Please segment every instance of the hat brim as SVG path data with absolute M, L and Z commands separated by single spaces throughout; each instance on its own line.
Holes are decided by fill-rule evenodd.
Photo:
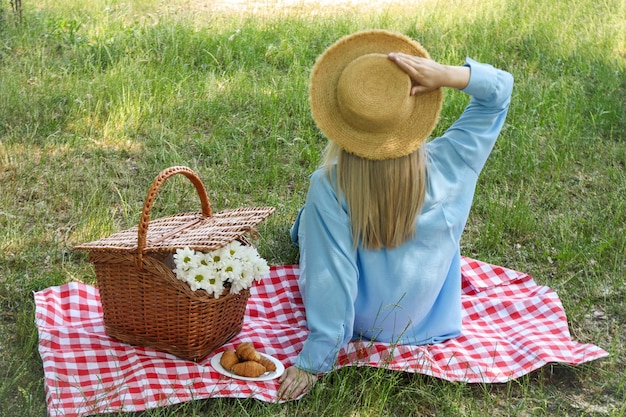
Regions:
M 341 118 L 337 96 L 337 85 L 343 70 L 358 57 L 372 53 L 383 54 L 398 52 L 431 59 L 428 52 L 417 42 L 403 35 L 383 30 L 368 30 L 345 36 L 329 47 L 317 60 L 312 71 L 310 85 L 310 103 L 312 115 L 318 127 L 327 138 L 336 143 L 346 151 L 367 159 L 390 159 L 405 156 L 417 149 L 428 137 L 437 124 L 443 101 L 443 92 L 441 88 L 411 97 L 414 101 L 413 112 L 390 130 L 383 133 L 358 130 Z

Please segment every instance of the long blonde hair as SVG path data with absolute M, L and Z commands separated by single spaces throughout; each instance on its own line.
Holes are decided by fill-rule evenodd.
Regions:
M 404 157 L 384 160 L 368 160 L 346 152 L 330 140 L 325 153 L 325 168 L 330 176 L 332 168 L 336 164 L 336 184 L 338 194 L 344 194 L 348 207 L 354 246 L 361 244 L 366 249 L 394 248 L 412 238 L 416 234 L 415 223 L 424 203 L 426 191 L 426 156 L 423 147 Z

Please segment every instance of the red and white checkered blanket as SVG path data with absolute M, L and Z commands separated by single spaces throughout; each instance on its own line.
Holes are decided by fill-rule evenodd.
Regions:
M 251 397 L 265 401 L 276 401 L 277 381 L 249 382 L 224 377 L 210 366 L 211 355 L 199 363 L 185 361 L 165 353 L 146 348 L 130 346 L 111 339 L 105 333 L 98 290 L 92 286 L 73 282 L 34 293 L 39 334 L 39 351 L 43 361 L 48 410 L 51 416 L 72 416 L 121 411 L 136 411 L 210 397 Z M 550 362 L 578 364 L 607 356 L 607 352 L 594 345 L 577 343 L 571 340 L 565 313 L 557 294 L 548 287 L 537 285 L 529 275 L 464 257 L 462 265 L 463 285 L 463 336 L 439 344 L 422 346 L 396 346 L 375 342 L 352 342 L 340 352 L 336 366 L 370 366 L 425 374 L 451 381 L 480 382 L 504 382 L 528 373 Z M 304 311 L 297 285 L 298 266 L 273 266 L 270 275 L 252 289 L 242 332 L 215 353 L 244 341 L 252 341 L 259 350 L 275 357 L 287 367 L 292 364 L 307 334 Z

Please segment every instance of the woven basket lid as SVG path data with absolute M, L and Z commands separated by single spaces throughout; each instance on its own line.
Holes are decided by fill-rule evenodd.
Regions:
M 259 207 L 255 208 L 241 208 L 230 210 L 225 210 L 206 218 L 200 212 L 192 213 L 183 213 L 150 221 L 146 237 L 146 243 L 142 253 L 153 252 L 172 252 L 179 248 L 188 247 L 192 249 L 204 252 L 220 248 L 241 237 L 274 212 L 274 207 Z M 136 252 L 138 248 L 138 241 L 139 225 L 119 232 L 93 242 L 85 243 L 75 247 L 76 250 L 126 252 Z
M 225 210 L 218 213 L 212 213 L 211 206 L 204 186 L 196 174 L 188 167 L 176 166 L 164 170 L 156 177 L 149 190 L 145 201 L 139 225 L 98 240 L 76 246 L 76 250 L 119 252 L 128 252 L 141 254 L 153 252 L 172 252 L 179 248 L 188 247 L 192 249 L 205 252 L 220 248 L 250 232 L 254 232 L 254 227 L 274 212 L 274 207 L 256 207 Z M 202 212 L 184 213 L 150 220 L 150 213 L 159 189 L 166 180 L 176 174 L 183 174 L 195 185 L 202 205 Z

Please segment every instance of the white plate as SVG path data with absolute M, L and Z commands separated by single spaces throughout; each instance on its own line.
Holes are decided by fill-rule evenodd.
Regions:
M 268 381 L 279 377 L 283 374 L 285 369 L 281 362 L 273 357 L 263 353 L 259 353 L 263 356 L 274 363 L 276 367 L 276 371 L 268 372 L 258 377 L 249 377 L 241 376 L 227 370 L 220 364 L 220 360 L 224 352 L 222 352 L 212 357 L 210 362 L 212 367 L 218 372 L 223 375 L 237 379 L 249 381 Z

